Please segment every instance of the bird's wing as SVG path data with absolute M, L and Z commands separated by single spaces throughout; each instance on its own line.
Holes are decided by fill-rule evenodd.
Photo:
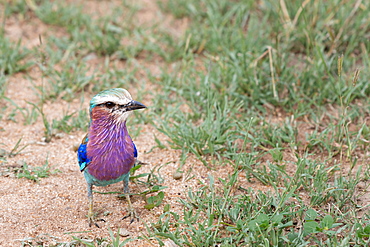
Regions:
M 90 161 L 87 157 L 86 149 L 87 147 L 88 138 L 87 133 L 82 140 L 82 141 L 80 145 L 77 153 L 80 170 L 81 172 L 85 170 Z
M 134 157 L 137 158 L 138 154 L 138 152 L 135 144 L 132 142 L 133 143 L 134 151 Z

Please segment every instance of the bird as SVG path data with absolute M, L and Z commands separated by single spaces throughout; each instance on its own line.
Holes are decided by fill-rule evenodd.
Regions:
M 128 205 L 128 215 L 123 218 L 131 217 L 131 224 L 135 219 L 139 219 L 131 203 L 129 195 L 129 185 L 130 169 L 136 164 L 138 153 L 137 149 L 130 136 L 127 129 L 126 122 L 133 110 L 143 109 L 147 106 L 137 101 L 133 100 L 130 94 L 126 89 L 120 88 L 115 88 L 102 91 L 97 94 L 91 99 L 89 111 L 90 115 L 90 121 L 87 134 L 82 140 L 77 152 L 77 156 L 80 170 L 83 173 L 87 183 L 87 191 L 89 206 L 87 218 L 88 218 L 90 228 L 93 224 L 99 227 L 95 220 L 95 215 L 93 211 L 93 186 L 105 186 L 123 181 L 123 189 Z

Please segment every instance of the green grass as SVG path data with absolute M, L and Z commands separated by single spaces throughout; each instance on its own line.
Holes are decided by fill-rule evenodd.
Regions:
M 52 169 L 49 164 L 48 157 L 47 157 L 45 161 L 45 164 L 41 166 L 34 166 L 30 165 L 23 161 L 23 165 L 21 167 L 17 168 L 11 168 L 11 171 L 14 172 L 17 178 L 25 178 L 35 182 L 39 182 L 40 179 L 49 177 L 51 175 L 62 172 L 58 169 Z M 12 154 L 14 149 L 19 145 L 19 141 L 16 147 L 12 150 L 9 156 L 15 155 L 17 154 Z
M 28 49 L 21 46 L 20 39 L 17 43 L 11 42 L 3 33 L 1 28 L 0 31 L 0 50 L 1 54 L 0 65 L 0 75 L 8 75 L 23 71 L 30 67 L 34 63 L 31 61 L 26 59 L 30 52 Z
M 211 171 L 216 171 L 222 166 L 231 166 L 235 171 L 224 178 L 208 176 L 208 182 L 197 188 L 189 188 L 186 199 L 180 201 L 183 213 L 173 211 L 170 205 L 161 205 L 164 194 L 158 194 L 147 198 L 147 207 L 165 207 L 163 214 L 153 223 L 147 223 L 147 232 L 139 238 L 162 245 L 168 238 L 180 246 L 308 246 L 367 246 L 370 240 L 370 219 L 367 205 L 362 204 L 361 199 L 369 189 L 370 168 L 366 157 L 370 139 L 369 118 L 370 114 L 369 59 L 369 4 L 364 1 L 302 1 L 253 1 L 169 0 L 157 2 L 156 20 L 146 24 L 138 25 L 142 6 L 123 1 L 103 16 L 86 14 L 84 1 L 74 4 L 44 1 L 8 1 L 3 18 L 22 18 L 31 21 L 36 18 L 53 30 L 44 37 L 40 46 L 30 50 L 22 47 L 20 41 L 10 42 L 5 32 L 1 32 L 0 100 L 5 103 L 0 113 L 0 118 L 14 121 L 19 113 L 27 125 L 40 121 L 44 121 L 46 141 L 53 141 L 53 135 L 59 131 L 69 133 L 87 128 L 88 111 L 81 108 L 67 111 L 59 119 L 51 119 L 42 112 L 45 102 L 71 101 L 77 97 L 83 101 L 86 93 L 91 95 L 106 88 L 119 87 L 138 89 L 135 96 L 139 101 L 151 98 L 147 112 L 136 114 L 129 123 L 133 138 L 141 134 L 143 124 L 153 125 L 169 138 L 167 143 L 157 138 L 154 148 L 181 150 L 179 172 L 192 175 L 192 170 L 185 170 L 188 156 L 193 155 Z M 33 64 L 42 74 L 42 85 L 34 83 L 34 92 L 39 97 L 39 102 L 29 102 L 29 107 L 21 108 L 6 96 L 6 88 L 12 75 L 22 73 L 32 82 L 36 79 L 27 74 Z M 162 24 L 168 14 L 178 23 L 189 23 L 183 35 L 179 36 Z M 161 166 L 154 168 L 146 183 L 149 187 L 167 184 L 160 175 Z M 270 188 L 269 193 L 243 186 L 242 175 L 250 182 Z M 115 246 L 121 244 L 112 234 L 101 238 Z M 151 72 L 152 65 L 160 66 L 160 72 Z M 100 245 L 102 241 L 93 239 L 94 244 Z M 85 240 L 74 238 L 80 245 Z M 134 177 L 137 183 L 140 177 Z

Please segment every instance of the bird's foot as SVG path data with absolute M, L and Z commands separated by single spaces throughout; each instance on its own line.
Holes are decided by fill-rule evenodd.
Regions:
M 121 219 L 123 220 L 129 218 L 131 219 L 130 222 L 131 225 L 135 220 L 135 218 L 138 222 L 139 220 L 139 218 L 135 210 L 132 206 L 130 198 L 128 194 L 126 194 L 126 199 L 128 203 L 128 215 L 125 216 Z
M 128 209 L 128 215 L 125 216 L 121 219 L 123 220 L 129 218 L 130 218 L 130 224 L 132 224 L 135 220 L 135 218 L 138 222 L 139 220 L 139 218 L 135 210 L 133 209 Z
M 101 219 L 95 220 L 95 214 L 91 211 L 89 211 L 87 217 L 89 222 L 89 226 L 90 228 L 93 224 L 94 225 L 99 228 L 101 227 L 95 222 L 98 221 L 107 222 L 103 219 Z

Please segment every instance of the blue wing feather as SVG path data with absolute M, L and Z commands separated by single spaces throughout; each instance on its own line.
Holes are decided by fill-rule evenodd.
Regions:
M 134 157 L 137 158 L 138 154 L 138 152 L 135 144 L 132 142 L 133 143 L 134 151 Z
M 81 144 L 80 145 L 77 153 L 80 170 L 82 173 L 87 166 L 90 161 L 87 156 L 87 152 L 86 150 L 87 146 L 88 138 L 89 137 L 85 136 Z

